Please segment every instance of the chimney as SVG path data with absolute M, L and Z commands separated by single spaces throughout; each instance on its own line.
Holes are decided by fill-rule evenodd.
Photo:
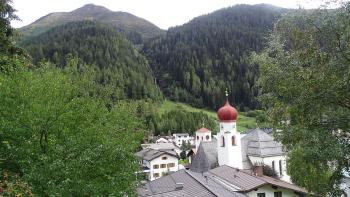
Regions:
M 263 166 L 261 165 L 255 165 L 257 166 L 253 166 L 253 169 L 254 175 L 259 176 L 263 176 Z
M 176 183 L 175 188 L 175 190 L 182 190 L 183 188 L 183 183 Z

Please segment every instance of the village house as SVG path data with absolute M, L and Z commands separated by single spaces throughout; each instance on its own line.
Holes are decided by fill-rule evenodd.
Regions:
M 190 143 L 190 137 L 188 133 L 175 133 L 173 134 L 174 138 L 174 143 L 179 147 L 181 147 L 183 143 Z

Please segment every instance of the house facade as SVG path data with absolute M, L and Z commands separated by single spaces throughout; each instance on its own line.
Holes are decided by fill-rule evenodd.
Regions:
M 181 147 L 183 143 L 190 143 L 190 138 L 189 134 L 185 133 L 175 133 L 173 134 L 174 138 L 174 143 L 179 147 Z
M 151 181 L 159 178 L 165 175 L 175 172 L 179 170 L 178 161 L 179 160 L 176 152 L 175 151 L 165 150 L 167 151 L 149 149 L 145 149 L 136 153 L 136 154 L 140 159 L 140 165 L 142 166 L 142 170 L 145 175 L 146 179 Z

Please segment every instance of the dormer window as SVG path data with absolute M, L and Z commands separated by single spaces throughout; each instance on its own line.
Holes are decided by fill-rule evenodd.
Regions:
M 231 139 L 232 141 L 232 146 L 236 146 L 237 145 L 236 142 L 236 137 L 234 136 L 233 135 Z

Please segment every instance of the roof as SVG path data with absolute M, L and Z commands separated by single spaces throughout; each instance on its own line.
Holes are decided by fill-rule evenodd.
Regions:
M 189 171 L 181 170 L 169 175 L 168 175 L 147 183 L 143 186 L 138 189 L 138 196 L 167 197 L 212 197 L 216 196 L 223 197 L 247 197 L 246 195 L 230 190 L 219 183 L 214 179 L 205 177 L 200 173 L 191 172 Z M 183 189 L 176 189 L 176 183 L 183 183 Z
M 136 153 L 135 154 L 135 155 L 145 160 L 150 161 L 156 158 L 160 157 L 160 156 L 165 154 L 168 155 L 175 157 L 177 157 L 177 155 L 175 151 L 169 150 L 158 150 L 148 149 L 144 149 Z
M 179 136 L 189 136 L 189 134 L 187 133 L 174 133 L 173 136 L 176 136 L 174 135 Z
M 206 142 L 202 141 L 199 146 L 195 156 L 191 164 L 191 171 L 196 172 L 205 172 L 209 170 L 218 166 L 218 161 L 217 144 L 217 140 L 213 138 L 211 142 Z
M 227 122 L 236 121 L 238 116 L 238 113 L 236 109 L 232 106 L 230 104 L 227 98 L 224 106 L 223 106 L 218 110 L 217 115 L 220 121 L 223 122 Z
M 205 173 L 198 173 L 191 171 L 181 170 L 169 175 L 168 175 L 147 183 L 138 189 L 138 196 L 166 197 L 181 197 L 210 197 L 214 196 L 223 197 L 247 197 L 246 193 L 266 185 L 271 185 L 291 190 L 300 193 L 308 193 L 305 189 L 289 183 L 273 178 L 265 176 L 256 176 L 251 171 L 241 170 L 224 165 L 211 170 Z M 176 189 L 176 183 L 183 183 L 183 189 Z
M 221 178 L 234 185 L 240 188 L 242 192 L 248 192 L 255 189 L 268 184 L 291 190 L 302 193 L 306 193 L 308 192 L 304 189 L 293 184 L 274 178 L 263 175 L 264 176 L 257 176 L 252 173 L 252 171 L 243 170 L 239 170 L 225 165 L 218 167 L 209 171 L 209 173 L 210 173 Z
M 279 143 L 274 140 L 274 138 L 260 129 L 256 129 L 252 131 L 251 131 L 242 138 L 242 150 L 244 149 L 245 154 L 241 154 L 244 155 L 255 156 L 259 157 L 280 156 L 285 155 L 282 149 L 283 145 Z
M 204 127 L 201 128 L 196 131 L 197 132 L 203 133 L 212 132 L 210 130 Z
M 180 149 L 172 143 L 152 143 L 150 144 L 144 144 L 140 145 L 144 148 L 147 148 L 157 150 L 171 150 Z
M 188 174 L 185 170 L 181 170 L 169 175 L 168 175 L 147 183 L 142 187 L 138 188 L 137 193 L 138 191 L 138 196 L 166 197 L 183 197 L 183 196 L 187 197 L 191 196 L 192 197 L 215 197 L 215 195 Z M 183 183 L 183 188 L 176 190 L 176 183 Z

